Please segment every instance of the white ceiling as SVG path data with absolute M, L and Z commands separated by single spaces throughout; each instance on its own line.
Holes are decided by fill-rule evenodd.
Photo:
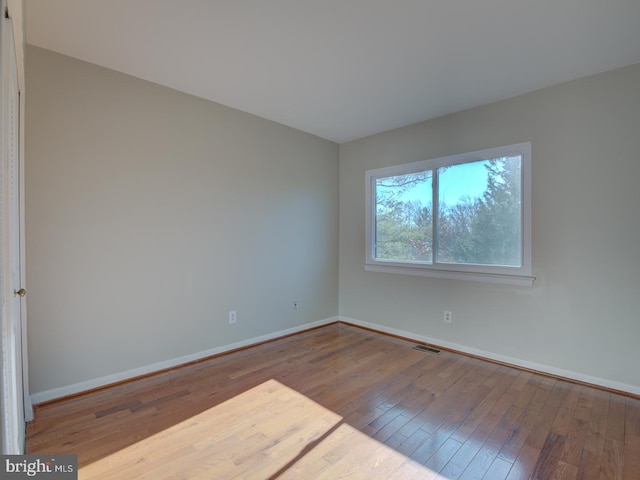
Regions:
M 248 112 L 340 143 L 517 95 L 562 82 L 640 62 L 640 0 L 25 0 L 27 42 Z

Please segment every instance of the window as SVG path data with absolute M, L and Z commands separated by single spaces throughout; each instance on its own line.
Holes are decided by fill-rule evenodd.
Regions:
M 534 279 L 531 275 L 531 234 L 530 143 L 509 146 L 367 171 L 367 256 L 365 266 L 366 270 L 531 286 Z

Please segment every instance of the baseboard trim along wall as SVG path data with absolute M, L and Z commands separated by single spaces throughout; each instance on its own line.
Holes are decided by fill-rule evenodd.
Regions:
M 441 340 L 410 332 L 346 317 L 340 317 L 340 322 L 413 341 L 420 342 L 444 349 L 499 363 L 517 368 L 558 378 L 607 390 L 612 392 L 635 397 L 640 397 L 640 387 L 582 374 L 577 372 L 565 370 L 542 364 L 502 355 Z
M 340 321 L 338 317 L 332 317 L 257 337 L 191 354 L 114 374 L 75 384 L 35 393 L 30 396 L 32 404 L 35 405 L 79 394 L 152 374 L 202 360 L 214 356 L 295 334 L 303 331 L 320 327 Z
M 218 355 L 253 346 L 269 341 L 338 322 L 397 337 L 407 340 L 430 345 L 514 367 L 608 390 L 617 393 L 640 397 L 640 387 L 582 374 L 516 358 L 502 355 L 453 343 L 394 328 L 346 317 L 333 317 L 230 344 L 134 369 L 67 386 L 36 393 L 31 395 L 31 403 L 35 405 L 79 394 L 170 369 Z

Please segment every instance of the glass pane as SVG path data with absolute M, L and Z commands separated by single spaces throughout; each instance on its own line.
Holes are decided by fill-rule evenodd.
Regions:
M 375 259 L 383 260 L 432 262 L 432 171 L 381 178 L 377 179 L 375 184 L 376 204 L 375 235 Z
M 493 265 L 521 267 L 521 156 L 513 156 L 479 161 L 439 168 L 439 191 L 438 244 L 437 261 L 443 263 Z

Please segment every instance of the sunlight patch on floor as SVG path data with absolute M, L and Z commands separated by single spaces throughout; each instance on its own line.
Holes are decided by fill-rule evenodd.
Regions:
M 262 480 L 269 479 L 337 479 L 347 477 L 353 479 L 445 479 L 437 474 L 343 422 L 343 418 L 294 390 L 274 380 L 268 381 L 210 409 L 100 460 L 79 469 L 79 479 L 157 479 L 180 478 L 216 480 L 237 478 Z

